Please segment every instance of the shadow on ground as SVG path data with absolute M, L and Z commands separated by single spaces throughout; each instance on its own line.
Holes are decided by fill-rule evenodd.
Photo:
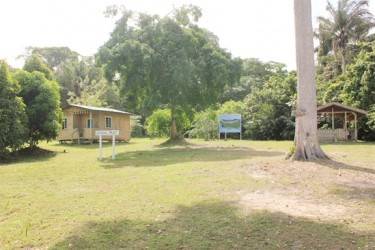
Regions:
M 11 154 L 9 158 L 7 159 L 0 159 L 0 166 L 10 165 L 13 164 L 19 163 L 40 162 L 47 161 L 52 158 L 56 156 L 57 152 L 55 151 L 46 150 L 38 147 L 33 148 L 35 149 L 26 148 L 22 149 L 16 153 L 15 154 Z
M 107 159 L 103 159 L 103 167 L 107 169 L 127 167 L 131 166 L 134 167 L 144 167 L 167 166 L 173 164 L 188 162 L 202 162 L 225 161 L 243 159 L 250 159 L 257 156 L 260 157 L 264 157 L 283 156 L 285 153 L 274 151 L 258 151 L 248 148 L 195 148 L 191 147 L 171 148 L 162 147 L 151 151 L 134 151 L 117 154 L 115 160 Z
M 174 211 L 169 211 L 168 218 L 160 221 L 144 221 L 121 219 L 110 221 L 92 221 L 77 229 L 68 237 L 57 243 L 52 249 L 179 249 L 363 249 L 371 249 L 375 244 L 375 239 L 370 232 L 356 233 L 342 225 L 317 222 L 280 213 L 272 213 L 265 211 L 254 212 L 246 216 L 239 216 L 238 206 L 224 202 L 206 202 L 191 207 L 181 206 Z
M 321 160 L 316 162 L 319 164 L 336 170 L 349 170 L 367 173 L 371 174 L 375 174 L 375 169 L 350 165 L 332 160 Z

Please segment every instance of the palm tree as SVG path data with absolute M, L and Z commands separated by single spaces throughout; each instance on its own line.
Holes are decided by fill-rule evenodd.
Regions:
M 328 18 L 318 16 L 319 26 L 317 34 L 320 44 L 318 51 L 320 56 L 326 56 L 332 51 L 336 61 L 340 61 L 342 71 L 344 73 L 347 62 L 349 56 L 348 51 L 348 45 L 356 43 L 365 40 L 371 28 L 375 27 L 374 16 L 368 11 L 368 0 L 338 0 L 337 8 L 328 0 L 326 10 L 330 13 Z

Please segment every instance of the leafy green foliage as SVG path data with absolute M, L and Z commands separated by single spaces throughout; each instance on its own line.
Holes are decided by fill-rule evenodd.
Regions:
M 321 104 L 332 102 L 336 102 L 343 103 L 347 105 L 363 109 L 368 111 L 375 103 L 375 79 L 374 75 L 375 69 L 375 42 L 371 42 L 363 43 L 359 43 L 352 46 L 354 58 L 352 62 L 347 65 L 345 73 L 341 74 L 331 71 L 332 75 L 328 77 L 327 76 L 330 71 L 329 67 L 322 71 L 323 70 L 318 69 L 318 102 Z M 359 138 L 367 140 L 375 140 L 375 133 L 372 126 L 372 118 L 371 114 L 366 119 L 366 117 L 359 121 L 358 125 L 359 131 Z
M 171 131 L 171 111 L 168 109 L 158 109 L 152 113 L 152 115 L 146 118 L 146 124 L 147 134 L 150 136 L 155 137 L 153 136 L 160 137 L 166 137 L 170 135 Z M 190 121 L 189 117 L 185 114 L 181 112 L 177 112 L 176 115 L 176 124 L 178 131 L 183 131 L 187 130 L 190 126 Z
M 152 137 L 156 136 L 157 137 L 166 137 L 170 135 L 170 116 L 171 118 L 170 110 L 164 109 L 160 109 L 155 111 L 154 110 L 153 114 L 146 119 L 146 124 L 147 134 Z
M 161 17 L 138 13 L 134 26 L 129 22 L 130 18 L 134 18 L 134 12 L 122 10 L 122 16 L 118 21 L 109 41 L 101 47 L 97 55 L 98 62 L 103 65 L 106 73 L 107 79 L 111 80 L 119 76 L 118 82 L 127 108 L 135 110 L 140 109 L 145 113 L 149 113 L 161 107 L 168 107 L 171 111 L 171 122 L 175 121 L 178 116 L 191 113 L 191 110 L 201 110 L 216 102 L 227 84 L 233 84 L 240 79 L 241 59 L 232 59 L 230 54 L 223 49 L 219 47 L 217 37 L 210 32 L 200 28 L 195 23 L 201 15 L 200 9 L 193 6 L 186 6 L 179 9 L 174 10 L 170 17 Z M 118 13 L 118 9 L 112 7 L 108 11 L 109 15 Z
M 225 90 L 221 98 L 221 102 L 232 100 L 237 101 L 243 101 L 246 96 L 251 93 L 253 88 L 262 88 L 265 83 L 273 76 L 278 74 L 287 73 L 285 68 L 285 64 L 274 62 L 263 62 L 258 59 L 254 58 L 247 59 L 242 59 L 242 68 L 240 81 L 235 83 L 234 85 L 229 85 L 225 87 Z
M 198 138 L 208 140 L 217 138 L 218 132 L 218 116 L 221 114 L 241 114 L 244 118 L 245 110 L 245 104 L 242 102 L 238 102 L 231 100 L 220 105 L 216 108 L 209 108 L 196 114 L 192 127 L 194 128 L 189 131 L 189 136 L 193 138 Z
M 346 74 L 346 80 L 343 91 L 344 99 L 346 103 L 358 108 L 364 109 L 368 109 L 375 104 L 375 43 L 373 42 L 370 47 L 364 43 L 363 48 L 364 48 L 359 54 L 354 63 L 348 66 Z
M 19 84 L 11 79 L 8 69 L 8 64 L 4 61 L 0 61 L 0 159 L 6 156 L 8 147 L 15 150 L 22 146 L 27 139 L 27 131 L 25 125 L 26 123 L 25 106 L 21 98 L 17 97 L 20 90 Z
M 133 116 L 130 116 L 131 135 L 133 137 L 143 137 L 144 135 L 145 130 L 144 127 L 141 122 L 142 118 L 141 116 L 132 115 Z
M 73 61 L 78 60 L 79 55 L 78 53 L 71 50 L 67 47 L 29 47 L 27 48 L 26 49 L 26 55 L 23 55 L 27 58 L 31 57 L 31 56 L 36 54 L 42 59 L 43 63 L 47 66 L 53 71 L 54 71 L 63 63 L 67 61 Z
M 35 54 L 26 60 L 26 61 L 23 69 L 26 71 L 31 72 L 37 71 L 43 73 L 46 79 L 51 81 L 52 80 L 56 79 L 55 78 L 50 68 L 47 67 L 42 61 L 40 57 L 36 54 Z
M 23 99 L 23 100 L 26 105 L 26 112 L 28 119 L 27 127 L 28 129 L 28 135 L 30 139 L 29 143 L 32 148 L 38 141 L 43 139 L 50 140 L 54 139 L 58 134 L 59 130 L 61 129 L 62 115 L 60 104 L 59 85 L 53 80 L 49 80 L 46 78 L 44 73 L 37 70 L 35 71 L 29 72 L 25 70 L 15 72 L 14 77 L 21 85 L 21 90 L 19 94 Z M 33 65 L 42 65 L 42 69 L 44 68 L 42 63 L 34 56 L 32 61 L 27 61 L 24 68 L 30 70 L 36 69 L 40 68 Z
M 203 111 L 202 111 L 196 115 L 195 121 L 193 124 L 193 129 L 189 132 L 189 136 L 193 138 L 199 138 L 207 140 L 216 138 L 218 133 L 218 116 L 217 111 L 210 108 Z
M 318 50 L 319 56 L 326 56 L 328 53 L 333 52 L 335 58 L 339 63 L 342 69 L 342 72 L 345 72 L 346 64 L 351 61 L 350 54 L 348 50 L 349 44 L 364 41 L 370 30 L 375 25 L 373 16 L 368 9 L 368 0 L 339 0 L 336 8 L 332 3 L 328 1 L 327 9 L 329 13 L 329 18 L 321 17 L 318 18 L 319 26 L 317 33 L 320 44 Z
M 294 121 L 291 115 L 291 108 L 289 104 L 296 93 L 296 74 L 293 72 L 287 75 L 281 74 L 278 76 L 271 77 L 269 81 L 265 84 L 263 88 L 254 88 L 251 94 L 245 98 L 246 112 L 245 117 L 246 121 L 244 125 L 246 129 L 245 135 L 253 139 L 260 140 L 268 140 L 272 139 L 279 140 L 288 140 L 293 139 L 294 133 Z

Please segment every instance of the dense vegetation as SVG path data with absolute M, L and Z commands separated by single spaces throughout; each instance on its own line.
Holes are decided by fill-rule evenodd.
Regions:
M 219 46 L 218 38 L 209 31 L 199 27 L 198 22 L 202 14 L 198 7 L 186 6 L 175 10 L 165 17 L 133 12 L 120 7 L 113 6 L 108 8 L 107 15 L 120 18 L 109 40 L 99 49 L 95 57 L 84 57 L 66 47 L 41 48 L 29 47 L 24 55 L 27 60 L 23 71 L 9 73 L 5 61 L 1 65 L 1 95 L 8 99 L 1 98 L 1 124 L 4 131 L 12 131 L 12 139 L 8 135 L 1 138 L 1 147 L 4 152 L 21 147 L 26 140 L 33 145 L 40 139 L 52 139 L 58 130 L 62 111 L 52 99 L 58 100 L 58 89 L 62 108 L 69 103 L 109 107 L 131 111 L 139 115 L 133 120 L 134 136 L 185 136 L 209 139 L 217 137 L 217 114 L 238 113 L 242 115 L 243 137 L 247 139 L 264 140 L 291 140 L 294 135 L 294 119 L 291 115 L 296 96 L 296 72 L 287 70 L 286 65 L 276 62 L 263 62 L 255 58 L 233 58 L 229 52 Z M 373 16 L 368 10 L 368 1 L 339 0 L 336 5 L 328 1 L 327 16 L 318 18 L 319 26 L 315 33 L 318 40 L 316 72 L 318 105 L 337 102 L 370 111 L 368 117 L 360 121 L 359 132 L 360 139 L 375 140 L 375 78 L 375 36 L 369 34 L 374 24 Z M 35 124 L 34 114 L 43 113 L 42 109 L 54 111 L 45 115 L 43 124 Z M 38 96 L 36 103 L 43 103 L 38 111 L 29 99 Z M 22 128 L 21 124 L 29 124 Z M 36 92 L 28 93 L 31 89 Z
M 9 159 L 9 152 L 15 152 L 25 144 L 29 144 L 31 149 L 37 144 L 39 140 L 51 140 L 55 138 L 61 128 L 62 114 L 60 103 L 59 87 L 52 73 L 48 67 L 44 65 L 37 55 L 34 55 L 26 61 L 24 68 L 13 73 L 9 73 L 9 68 L 6 62 L 0 61 L 0 126 L 1 130 L 0 143 L 0 159 Z

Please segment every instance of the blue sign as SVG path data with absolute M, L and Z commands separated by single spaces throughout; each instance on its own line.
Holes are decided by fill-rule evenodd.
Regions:
M 219 115 L 219 121 L 218 119 L 219 129 L 219 133 L 241 133 L 241 115 L 239 114 L 221 114 L 223 115 Z

